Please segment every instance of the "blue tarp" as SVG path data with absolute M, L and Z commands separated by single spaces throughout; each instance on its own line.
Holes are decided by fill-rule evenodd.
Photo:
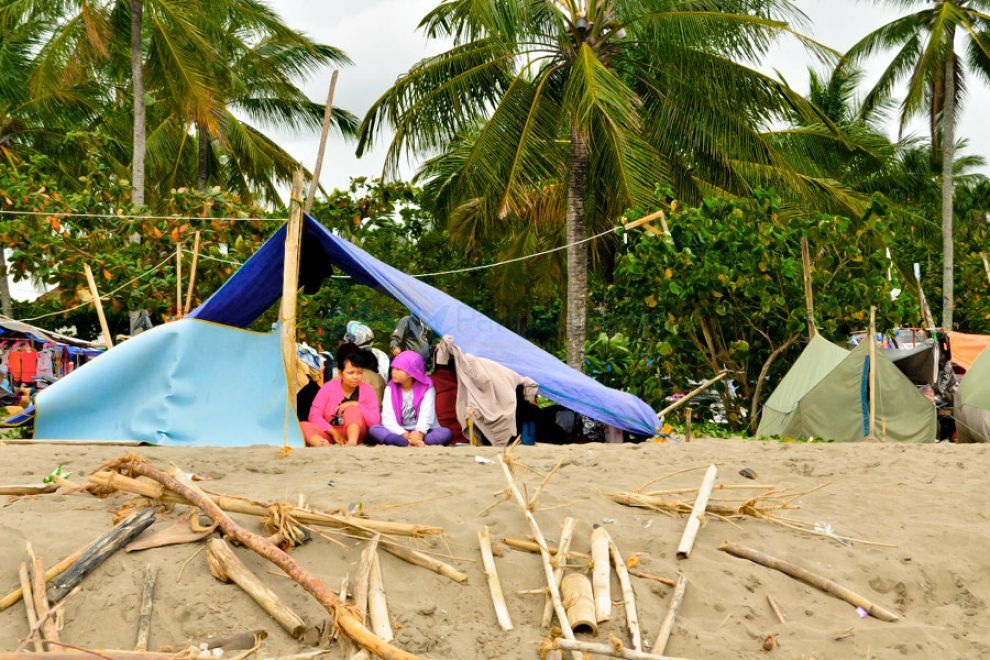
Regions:
M 608 388 L 591 378 L 571 368 L 553 356 L 463 303 L 424 282 L 380 261 L 346 240 L 334 235 L 313 219 L 306 215 L 301 250 L 301 282 L 308 283 L 329 273 L 328 265 L 334 266 L 357 282 L 371 287 L 394 298 L 423 320 L 439 335 L 450 335 L 465 353 L 493 360 L 537 382 L 542 395 L 591 418 L 640 435 L 652 435 L 657 429 L 657 417 L 649 405 L 633 395 Z M 281 297 L 285 230 L 283 225 L 212 297 L 187 316 L 244 329 Z

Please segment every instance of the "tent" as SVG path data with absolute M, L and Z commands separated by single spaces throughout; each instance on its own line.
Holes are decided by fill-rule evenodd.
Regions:
M 758 430 L 758 435 L 803 438 L 815 437 L 837 441 L 852 441 L 865 439 L 869 434 L 869 342 L 864 342 L 849 352 L 816 334 L 766 402 Z M 934 441 L 936 437 L 936 416 L 934 407 L 881 351 L 877 351 L 876 378 L 876 431 L 879 436 L 885 423 L 886 439 L 898 441 Z
M 284 224 L 220 289 L 184 319 L 141 333 L 42 393 L 37 400 L 36 438 L 69 439 L 135 440 L 167 444 L 222 445 L 281 444 L 286 436 L 291 445 L 303 443 L 289 399 L 278 334 L 248 332 L 246 328 L 281 297 L 286 229 Z M 535 381 L 542 395 L 591 418 L 635 434 L 653 435 L 658 421 L 654 411 L 638 397 L 603 386 L 475 310 L 439 290 L 380 261 L 306 216 L 302 230 L 299 284 L 312 293 L 335 268 L 359 283 L 391 296 L 421 318 L 440 336 L 450 335 L 463 352 L 497 362 Z
M 971 364 L 956 392 L 953 415 L 955 419 L 959 442 L 990 442 L 990 351 L 983 351 Z
M 990 335 L 969 334 L 951 331 L 947 333 L 949 337 L 953 363 L 964 371 L 968 371 L 987 347 L 990 347 Z

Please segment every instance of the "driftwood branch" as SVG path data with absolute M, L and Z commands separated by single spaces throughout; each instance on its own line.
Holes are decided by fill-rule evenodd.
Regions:
M 140 607 L 138 623 L 138 629 L 135 646 L 135 650 L 140 651 L 147 651 L 150 636 L 151 620 L 153 610 L 155 591 L 155 584 L 157 576 L 157 568 L 151 564 L 147 564 L 142 589 L 142 597 Z

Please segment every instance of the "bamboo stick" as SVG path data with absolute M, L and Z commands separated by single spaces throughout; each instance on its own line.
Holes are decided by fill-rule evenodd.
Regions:
M 668 414 L 683 406 L 695 397 L 716 383 L 727 377 L 730 374 L 726 371 L 723 371 L 714 377 L 705 381 L 686 395 L 665 408 L 657 414 L 658 419 L 662 419 Z
M 567 614 L 572 627 L 575 632 L 583 631 L 598 635 L 598 630 L 592 585 L 589 579 L 582 573 L 570 572 L 561 580 L 561 592 Z
M 32 484 L 18 485 L 0 486 L 0 496 L 19 496 L 45 494 L 49 494 L 54 492 L 59 488 L 59 484 L 52 483 L 50 484 Z
M 182 318 L 183 307 L 182 266 L 183 247 L 185 243 L 178 243 L 176 251 L 176 319 Z
M 540 554 L 540 545 L 534 541 L 506 537 L 501 540 L 504 544 L 515 549 Z M 575 559 L 585 561 L 591 561 L 592 557 L 588 554 L 572 551 L 567 551 L 564 556 L 568 559 Z M 548 546 L 548 550 L 551 555 L 557 555 L 559 552 L 558 546 Z
M 29 630 L 35 630 L 37 623 L 37 613 L 34 601 L 33 591 L 29 577 L 27 565 L 22 561 L 19 568 L 19 577 L 29 626 Z M 40 653 L 44 651 L 43 643 L 38 638 L 34 637 L 32 642 L 35 652 Z
M 90 291 L 97 314 L 103 337 L 107 350 L 111 349 L 113 345 L 112 337 L 104 312 L 98 289 L 89 264 L 84 264 L 84 270 Z
M 368 616 L 372 630 L 376 636 L 387 642 L 392 641 L 395 637 L 390 623 L 379 556 L 376 551 L 372 556 L 371 571 L 369 575 L 368 608 Z
M 685 409 L 685 442 L 691 442 L 693 439 L 692 426 L 693 410 L 690 406 Z
M 655 653 L 660 655 L 664 654 L 674 627 L 676 616 L 684 597 L 687 585 L 687 580 L 686 576 L 682 574 L 678 578 L 677 584 L 674 590 L 667 613 L 661 625 L 659 632 L 651 650 Z
M 595 525 L 592 532 L 591 543 L 593 570 L 593 589 L 597 623 L 607 621 L 611 616 L 612 603 L 611 598 L 611 571 L 609 553 L 609 536 L 604 528 Z
M 21 642 L 15 650 L 18 653 L 22 651 L 32 642 L 43 645 L 39 636 L 42 626 L 46 624 L 50 619 L 60 612 L 71 599 L 75 595 L 81 590 L 78 585 L 61 601 L 53 607 L 51 607 L 43 619 L 38 619 L 31 628 L 27 636 L 21 640 Z M 53 644 L 65 646 L 59 642 L 53 641 Z M 59 628 L 58 623 L 55 628 Z
M 772 594 L 768 594 L 767 599 L 770 607 L 777 618 L 781 624 L 785 624 L 785 619 L 781 611 Z
M 305 204 L 305 213 L 309 214 L 313 204 L 318 186 L 323 164 L 326 145 L 332 117 L 333 103 L 339 70 L 333 70 L 331 77 L 327 100 L 325 105 L 323 121 L 318 151 L 313 173 L 310 183 Z
M 556 648 L 574 652 L 605 656 L 629 660 L 684 660 L 677 658 L 639 651 L 619 646 L 619 648 L 607 644 L 557 639 L 554 643 Z
M 701 525 L 701 520 L 705 513 L 717 474 L 717 469 L 716 465 L 710 465 L 707 470 L 698 493 L 691 513 L 687 521 L 677 552 L 677 559 L 687 559 L 689 556 Z
M 295 507 L 286 507 L 287 513 L 299 522 L 311 525 L 353 529 L 365 532 L 414 537 L 433 536 L 443 536 L 443 529 L 439 527 L 376 520 L 345 515 L 317 512 Z M 156 483 L 151 483 L 128 477 L 115 472 L 102 471 L 89 475 L 88 480 L 100 487 L 129 492 L 165 502 L 192 505 L 186 498 Z M 223 511 L 266 518 L 271 513 L 268 506 L 240 497 L 224 495 L 203 494 Z
M 513 627 L 499 579 L 491 545 L 489 526 L 484 526 L 483 531 L 478 532 L 479 545 L 483 563 L 483 569 L 487 579 L 498 622 L 502 629 L 507 631 L 513 629 Z
M 288 633 L 295 639 L 300 639 L 308 629 L 307 624 L 252 572 L 234 553 L 228 544 L 223 539 L 215 538 L 208 542 L 208 557 L 210 573 L 221 582 L 233 582 L 240 587 Z
M 411 564 L 429 569 L 439 574 L 447 577 L 458 583 L 465 583 L 468 579 L 468 575 L 448 564 L 440 560 L 408 547 L 395 543 L 383 540 L 380 545 L 387 552 Z
M 197 273 L 200 242 L 200 230 L 194 232 L 193 252 L 191 265 L 190 276 L 183 312 L 183 314 L 188 314 L 191 310 L 193 295 Z
M 77 561 L 81 557 L 87 546 L 77 550 L 70 555 L 47 570 L 45 575 L 46 583 L 60 575 Z M 15 604 L 23 598 L 23 586 L 0 598 L 0 612 Z
M 566 561 L 566 555 L 570 546 L 576 524 L 576 520 L 571 517 L 566 517 L 562 523 L 558 549 L 552 560 L 555 578 L 558 583 L 562 580 Z M 541 622 L 542 628 L 548 628 L 551 624 L 554 611 L 554 605 L 549 593 L 545 600 L 545 604 Z M 562 562 L 560 555 L 562 552 L 565 556 Z
M 629 570 L 630 575 L 644 579 L 660 583 L 672 587 L 676 585 L 675 581 L 668 578 L 657 576 L 647 573 L 633 570 Z
M 355 606 L 359 617 L 362 622 L 367 622 L 368 597 L 370 576 L 372 570 L 373 560 L 381 537 L 377 535 L 371 539 L 362 552 L 361 561 L 359 565 L 355 581 L 353 596 Z
M 980 252 L 980 256 L 989 282 L 990 282 L 990 262 L 985 252 Z
M 135 651 L 147 651 L 149 642 L 155 591 L 155 584 L 157 576 L 157 568 L 151 564 L 147 564 L 146 568 L 143 585 L 138 624 L 138 628 L 135 647 Z
M 511 493 L 518 504 L 521 508 L 539 547 L 545 575 L 555 611 L 564 637 L 569 640 L 574 640 L 574 635 L 564 609 L 559 589 L 547 544 L 538 523 L 532 513 L 527 507 L 527 503 L 516 483 L 512 473 L 503 456 L 499 455 L 498 460 Z
M 870 345 L 869 384 L 869 437 L 876 440 L 876 387 L 877 383 L 876 378 L 876 327 L 875 316 L 876 308 L 871 306 L 870 310 L 869 347 Z
M 614 540 L 609 535 L 609 546 L 618 579 L 620 584 L 628 628 L 634 649 L 642 652 L 642 637 L 638 619 L 638 615 L 634 591 L 630 579 L 627 567 Z
M 801 240 L 803 271 L 805 300 L 809 339 L 813 339 L 817 332 L 814 313 L 814 303 L 811 276 L 811 267 L 810 252 L 807 237 L 803 236 Z
M 279 316 L 283 356 L 287 379 L 291 393 L 296 377 L 296 320 L 300 257 L 300 245 L 302 229 L 303 206 L 303 172 L 298 168 L 294 174 L 290 196 L 290 216 L 286 226 L 284 247 L 283 280 L 282 293 Z
M 830 579 L 823 577 L 796 565 L 751 548 L 725 542 L 718 548 L 734 556 L 748 560 L 778 571 L 821 590 L 864 610 L 871 615 L 883 621 L 892 622 L 898 621 L 900 617 L 896 614 L 872 602 Z
M 0 660 L 84 660 L 96 657 L 113 660 L 175 660 L 176 653 L 137 652 L 130 650 L 85 649 L 81 652 L 76 650 L 68 651 L 52 651 L 43 653 L 15 652 L 0 652 Z M 60 645 L 72 649 L 79 648 L 64 644 Z
M 34 558 L 32 574 L 32 588 L 34 595 L 34 603 L 38 621 L 41 625 L 41 632 L 46 642 L 59 642 L 60 638 L 54 620 L 49 619 L 49 604 L 45 588 L 45 571 L 42 557 L 38 556 Z M 44 648 L 51 649 L 50 645 L 46 643 Z

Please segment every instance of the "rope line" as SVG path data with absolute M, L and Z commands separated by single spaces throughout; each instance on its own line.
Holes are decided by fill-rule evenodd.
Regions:
M 60 217 L 98 219 L 126 219 L 149 220 L 215 221 L 224 221 L 235 222 L 239 221 L 250 222 L 285 222 L 286 218 L 236 217 L 217 217 L 170 215 L 148 215 L 101 213 L 25 211 L 17 211 L 0 209 L 0 215 L 30 216 L 41 217 Z

